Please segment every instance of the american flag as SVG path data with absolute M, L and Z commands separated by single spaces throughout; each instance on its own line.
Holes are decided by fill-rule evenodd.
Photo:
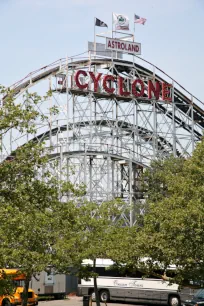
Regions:
M 142 25 L 144 25 L 147 19 L 141 17 L 135 14 L 134 15 L 134 23 L 144 24 Z

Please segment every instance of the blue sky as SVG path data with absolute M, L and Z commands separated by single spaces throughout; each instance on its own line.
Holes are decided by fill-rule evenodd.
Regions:
M 124 14 L 129 16 L 133 30 L 133 17 L 134 13 L 147 19 L 145 26 L 137 24 L 135 34 L 136 40 L 142 44 L 142 57 L 156 65 L 174 78 L 196 96 L 204 102 L 204 33 L 204 0 L 99 0 L 0 0 L 0 8 L 1 16 L 0 20 L 1 36 L 0 61 L 0 84 L 10 85 L 22 78 L 30 72 L 48 64 L 60 58 L 77 54 L 87 50 L 87 40 L 93 40 L 94 26 L 94 16 L 108 24 L 111 30 L 112 12 Z M 99 33 L 102 28 L 96 28 Z

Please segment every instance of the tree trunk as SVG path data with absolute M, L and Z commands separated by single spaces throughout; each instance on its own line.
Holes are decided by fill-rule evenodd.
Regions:
M 94 276 L 94 289 L 96 300 L 96 306 L 100 306 L 100 300 L 97 284 L 97 278 L 98 277 Z M 96 272 L 96 259 L 94 259 L 93 262 L 93 270 L 95 274 Z
M 30 278 L 29 276 L 26 276 L 24 288 L 22 296 L 22 306 L 27 306 L 28 300 L 28 293 Z

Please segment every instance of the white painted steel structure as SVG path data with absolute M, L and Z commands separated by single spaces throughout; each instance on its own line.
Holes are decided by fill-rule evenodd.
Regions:
M 44 94 L 51 89 L 54 95 L 41 104 L 38 108 L 42 114 L 46 114 L 48 118 L 46 126 L 38 119 L 36 135 L 24 135 L 12 129 L 3 137 L 1 157 L 3 159 L 10 155 L 18 147 L 30 140 L 46 142 L 46 146 L 52 148 L 50 159 L 50 167 L 52 168 L 52 161 L 59 160 L 58 168 L 53 168 L 53 173 L 62 179 L 70 180 L 76 184 L 84 183 L 87 187 L 86 199 L 99 202 L 117 197 L 122 198 L 126 204 L 121 216 L 124 220 L 125 224 L 130 225 L 134 224 L 134 210 L 142 197 L 140 187 L 143 168 L 149 165 L 152 159 L 169 156 L 171 153 L 175 156 L 189 156 L 194 149 L 196 142 L 200 140 L 203 134 L 204 120 L 203 103 L 191 94 L 158 68 L 137 56 L 127 55 L 127 60 L 101 57 L 88 52 L 71 58 L 61 59 L 49 65 L 29 74 L 23 79 L 11 86 L 15 93 L 17 103 L 22 101 L 22 96 L 25 91 L 36 91 L 40 94 Z M 92 72 L 120 76 L 129 79 L 126 83 L 127 89 L 133 76 L 139 78 L 146 84 L 150 80 L 159 80 L 172 84 L 172 102 L 168 103 L 160 98 L 159 100 L 154 99 L 117 96 L 105 94 L 99 89 L 97 93 L 90 90 L 81 90 L 73 86 L 73 77 L 78 69 Z M 57 106 L 60 110 L 57 115 L 49 114 L 49 108 L 53 106 Z M 130 211 L 127 215 L 126 208 Z M 82 77 L 81 82 L 85 81 Z

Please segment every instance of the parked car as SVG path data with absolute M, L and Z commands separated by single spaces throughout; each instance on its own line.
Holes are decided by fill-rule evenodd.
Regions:
M 200 306 L 204 305 L 204 289 L 199 289 L 196 293 L 192 298 L 192 300 L 187 300 L 183 302 L 183 306 Z

